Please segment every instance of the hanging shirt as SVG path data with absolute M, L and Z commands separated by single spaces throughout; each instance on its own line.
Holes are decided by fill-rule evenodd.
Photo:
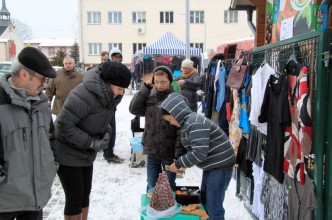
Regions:
M 262 167 L 260 167 L 255 163 L 252 164 L 253 168 L 253 173 L 254 185 L 254 189 L 253 202 L 252 211 L 255 215 L 259 217 L 259 220 L 264 220 L 264 206 L 260 198 L 261 198 L 263 183 L 264 178 L 265 174 Z
M 225 95 L 226 77 L 226 70 L 224 67 L 220 67 L 217 82 L 216 80 L 216 85 L 215 102 L 215 107 L 214 109 L 218 112 L 220 112 L 222 105 L 225 99 Z
M 266 88 L 262 105 L 261 109 L 261 113 L 258 119 L 260 123 L 267 122 L 267 140 L 266 159 L 264 165 L 264 171 L 270 174 L 277 180 L 282 184 L 284 176 L 283 171 L 284 149 L 284 139 L 285 135 L 284 131 L 285 127 L 290 125 L 291 121 L 289 109 L 289 105 L 287 96 L 288 88 L 288 82 L 286 76 L 279 74 L 275 74 L 270 76 Z
M 300 185 L 300 183 L 292 178 L 286 175 L 285 183 L 287 187 L 288 191 L 288 213 L 289 219 L 294 220 L 312 220 L 312 211 L 317 210 L 317 205 L 316 196 L 314 190 L 314 185 L 312 181 L 307 174 L 305 177 L 305 185 Z
M 275 73 L 274 69 L 267 63 L 266 63 L 258 69 L 254 75 L 253 75 L 251 80 L 252 84 L 251 92 L 251 107 L 249 119 L 251 123 L 251 124 L 255 125 L 260 132 L 266 135 L 267 133 L 267 123 L 259 123 L 258 120 L 258 116 L 260 115 L 261 111 L 261 106 L 263 101 L 265 89 L 270 76 L 271 75 Z

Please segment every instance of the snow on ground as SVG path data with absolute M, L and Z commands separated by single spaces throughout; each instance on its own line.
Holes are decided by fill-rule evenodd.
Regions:
M 130 150 L 129 138 L 133 136 L 130 127 L 130 121 L 134 116 L 130 114 L 128 110 L 130 101 L 134 95 L 128 90 L 117 108 L 116 116 L 117 126 L 117 135 L 116 140 L 115 153 L 125 159 L 123 164 L 108 163 L 103 159 L 102 152 L 98 153 L 94 166 L 92 189 L 90 197 L 89 220 L 140 220 L 140 211 L 141 194 L 145 194 L 146 184 L 146 165 L 142 168 L 129 168 Z M 236 181 L 232 179 L 227 191 L 224 205 L 226 212 L 225 216 L 226 220 L 249 220 L 253 218 L 249 214 L 244 205 L 236 196 Z M 63 213 L 65 200 L 63 191 L 59 180 L 56 176 L 52 189 L 52 197 L 47 205 L 44 209 L 44 219 L 53 220 L 59 220 L 64 218 Z M 176 179 L 177 185 L 200 186 L 202 171 L 196 167 L 194 167 L 186 170 L 184 177 Z

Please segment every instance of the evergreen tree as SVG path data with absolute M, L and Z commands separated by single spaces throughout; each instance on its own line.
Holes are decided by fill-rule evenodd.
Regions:
M 66 53 L 60 50 L 58 50 L 55 55 L 51 60 L 50 62 L 52 66 L 63 66 L 63 62 L 64 58 L 68 55 Z
M 75 42 L 71 48 L 70 56 L 75 60 L 75 63 L 79 63 L 79 46 L 77 42 L 75 40 Z

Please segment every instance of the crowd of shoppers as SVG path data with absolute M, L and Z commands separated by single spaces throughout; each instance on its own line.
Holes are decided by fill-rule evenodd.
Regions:
M 50 198 L 52 184 L 57 172 L 65 194 L 64 220 L 87 220 L 88 216 L 94 163 L 97 153 L 102 150 L 106 162 L 121 163 L 125 160 L 114 154 L 116 134 L 115 112 L 131 80 L 131 74 L 127 66 L 122 63 L 122 52 L 116 47 L 109 52 L 104 50 L 100 55 L 101 63 L 91 68 L 85 73 L 76 70 L 74 59 L 68 56 L 63 59 L 63 68 L 55 72 L 45 55 L 35 48 L 27 47 L 22 50 L 13 64 L 12 74 L 5 75 L 0 78 L 0 107 L 1 111 L 0 126 L 0 219 L 42 220 L 43 209 Z M 175 92 L 171 84 L 173 80 L 172 71 L 165 65 L 159 66 L 153 70 L 151 81 L 147 79 L 132 99 L 129 108 L 131 114 L 145 117 L 145 127 L 142 141 L 143 153 L 147 155 L 147 183 L 146 192 L 151 193 L 157 182 L 160 172 L 166 171 L 171 189 L 176 190 L 176 174 L 195 165 L 203 169 L 201 190 L 202 194 L 202 202 L 211 219 L 222 219 L 224 215 L 223 200 L 230 180 L 235 159 L 234 152 L 225 133 L 210 120 L 196 113 L 198 100 L 196 92 L 201 86 L 201 79 L 191 60 L 187 59 L 182 62 L 180 77 L 175 79 L 181 90 L 180 94 Z M 46 78 L 50 79 L 44 94 L 43 89 Z M 52 113 L 58 117 L 52 121 Z M 52 112 L 50 107 L 52 102 Z

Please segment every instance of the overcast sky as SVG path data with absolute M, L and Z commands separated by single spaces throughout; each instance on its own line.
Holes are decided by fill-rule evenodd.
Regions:
M 33 38 L 66 38 L 75 39 L 76 34 L 78 27 L 78 23 L 77 19 L 78 13 L 77 4 L 77 0 L 6 0 L 6 4 L 7 8 L 11 14 L 11 19 L 15 19 L 19 20 L 29 26 L 32 30 Z M 2 4 L 1 0 L 0 4 Z

